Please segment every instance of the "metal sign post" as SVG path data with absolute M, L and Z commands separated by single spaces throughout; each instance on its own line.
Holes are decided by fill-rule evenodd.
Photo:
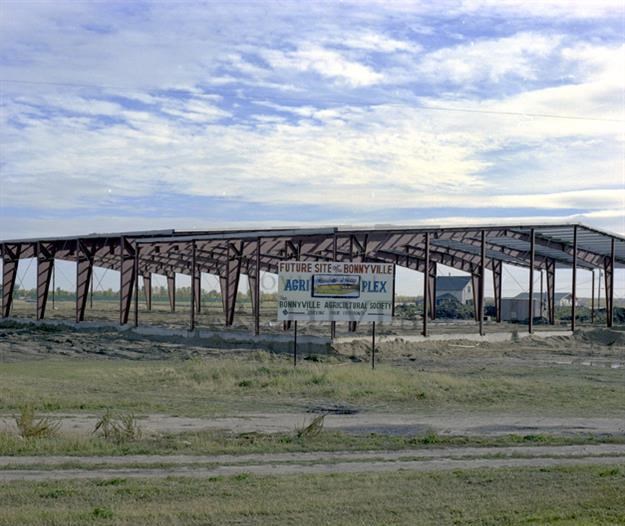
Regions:
M 372 324 L 372 356 L 371 363 L 372 369 L 375 369 L 375 340 L 376 332 L 375 334 L 376 325 L 374 321 Z
M 293 351 L 293 364 L 295 368 L 297 365 L 297 327 L 298 325 L 296 320 L 293 325 L 294 325 L 294 330 Z

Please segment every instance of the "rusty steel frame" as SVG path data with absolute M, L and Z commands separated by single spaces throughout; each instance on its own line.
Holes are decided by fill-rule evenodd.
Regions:
M 255 335 L 260 332 L 260 272 L 276 272 L 279 261 L 293 258 L 322 261 L 342 261 L 353 260 L 391 263 L 422 272 L 424 276 L 423 334 L 427 334 L 427 320 L 436 318 L 436 265 L 441 264 L 470 274 L 473 280 L 475 316 L 483 333 L 485 270 L 492 270 L 497 321 L 501 321 L 502 269 L 504 264 L 528 268 L 532 277 L 534 270 L 547 271 L 548 322 L 555 323 L 555 268 L 573 268 L 573 294 L 575 299 L 576 272 L 578 267 L 589 270 L 600 269 L 605 273 L 607 324 L 612 327 L 614 302 L 614 273 L 616 265 L 625 266 L 624 238 L 581 225 L 508 225 L 483 227 L 342 229 L 338 228 L 247 230 L 191 232 L 164 231 L 93 235 L 76 238 L 51 238 L 2 242 L 2 317 L 10 316 L 19 259 L 37 259 L 37 319 L 43 319 L 56 259 L 76 262 L 76 322 L 84 320 L 86 303 L 95 267 L 120 271 L 120 324 L 127 324 L 134 294 L 137 310 L 138 280 L 142 276 L 147 310 L 152 308 L 152 274 L 166 275 L 171 311 L 176 309 L 175 274 L 192 275 L 192 301 L 194 316 L 201 311 L 201 272 L 217 275 L 221 284 L 225 326 L 231 326 L 234 321 L 239 280 L 244 273 L 249 281 Z M 610 241 L 610 250 L 592 250 Z M 575 305 L 573 300 L 571 327 L 575 326 Z M 331 336 L 337 335 L 334 322 L 331 326 Z M 356 330 L 357 323 L 350 323 L 349 330 Z

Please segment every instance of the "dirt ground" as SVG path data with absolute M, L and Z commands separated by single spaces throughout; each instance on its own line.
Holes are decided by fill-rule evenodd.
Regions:
M 256 455 L 182 456 L 72 457 L 0 457 L 0 480 L 6 482 L 23 480 L 36 481 L 44 480 L 111 479 L 115 478 L 210 477 L 247 474 L 264 475 L 362 473 L 406 470 L 422 472 L 463 469 L 512 467 L 546 467 L 561 466 L 602 465 L 614 468 L 625 466 L 625 445 L 483 448 L 429 449 L 414 451 L 409 450 L 389 452 L 380 451 L 351 453 L 337 452 L 275 454 Z M 84 467 L 67 469 L 63 464 L 84 464 Z
M 570 417 L 474 414 L 414 415 L 402 413 L 386 413 L 365 412 L 351 415 L 326 415 L 323 429 L 357 435 L 373 433 L 406 436 L 418 436 L 433 432 L 443 436 L 470 436 L 493 437 L 514 434 L 524 435 L 539 434 L 570 436 L 581 434 L 596 435 L 625 435 L 625 421 L 621 418 L 578 418 Z M 312 419 L 308 412 L 290 413 L 247 413 L 225 417 L 196 418 L 154 414 L 142 416 L 139 420 L 142 429 L 148 434 L 220 430 L 236 433 L 287 433 L 302 426 Z M 90 435 L 101 415 L 69 414 L 56 413 L 55 417 L 59 419 L 62 432 Z M 0 418 L 0 431 L 15 431 L 15 423 L 11 417 Z

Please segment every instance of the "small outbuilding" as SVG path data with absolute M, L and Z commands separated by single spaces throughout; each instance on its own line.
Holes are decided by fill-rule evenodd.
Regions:
M 526 322 L 529 317 L 529 309 L 528 296 L 527 293 L 525 298 L 513 297 L 515 298 L 502 298 L 501 303 L 501 317 L 502 321 L 511 321 Z M 533 297 L 532 304 L 533 319 L 540 318 L 543 314 L 543 310 L 541 307 L 540 295 Z
M 452 299 L 457 301 L 464 305 L 469 305 L 473 303 L 473 293 L 471 280 L 471 276 L 441 276 L 436 278 L 436 300 L 439 301 L 447 299 Z
M 555 307 L 570 307 L 572 304 L 572 293 L 559 293 L 555 292 L 554 295 Z M 524 292 L 515 296 L 515 299 L 528 300 L 530 293 Z M 536 300 L 541 301 L 541 293 L 534 293 L 532 297 Z M 543 293 L 542 301 L 545 305 L 547 301 L 546 293 Z M 576 300 L 576 306 L 579 306 L 580 304 L 578 300 Z

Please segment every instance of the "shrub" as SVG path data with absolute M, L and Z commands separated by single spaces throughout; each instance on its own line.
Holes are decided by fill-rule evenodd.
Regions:
M 325 414 L 319 414 L 308 424 L 296 430 L 296 435 L 298 439 L 312 438 L 316 437 L 322 432 L 325 418 Z
M 47 417 L 36 419 L 35 414 L 35 410 L 32 405 L 28 404 L 21 407 L 19 415 L 15 416 L 15 420 L 19 436 L 23 438 L 44 438 L 56 435 L 60 427 L 60 421 L 51 419 Z
M 94 433 L 100 433 L 105 439 L 118 444 L 139 440 L 142 436 L 142 431 L 138 423 L 135 415 L 131 414 L 116 414 L 108 409 L 105 413 L 97 422 L 94 429 Z

